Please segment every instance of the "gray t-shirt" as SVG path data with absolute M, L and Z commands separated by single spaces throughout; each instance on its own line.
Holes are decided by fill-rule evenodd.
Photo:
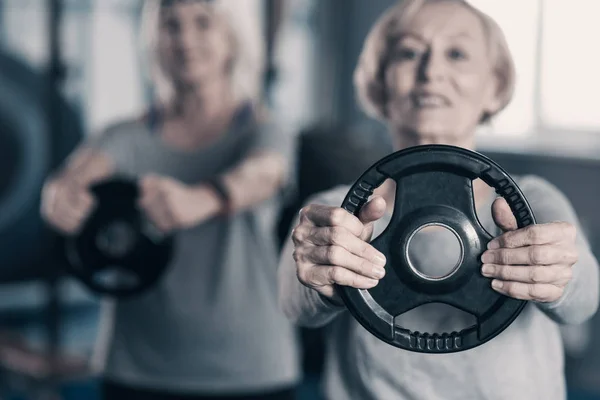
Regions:
M 596 311 L 598 304 L 598 264 L 580 230 L 578 230 L 579 261 L 574 267 L 574 275 L 561 298 L 557 302 L 544 304 L 530 302 L 514 323 L 494 339 L 474 349 L 457 353 L 439 355 L 415 353 L 396 348 L 378 339 L 361 326 L 344 307 L 337 306 L 301 284 L 297 279 L 294 264 L 291 259 L 292 245 L 287 241 L 280 264 L 280 302 L 289 318 L 302 326 L 326 326 L 326 361 L 324 383 L 324 394 L 331 400 L 359 399 L 364 400 L 374 399 L 433 400 L 444 399 L 553 400 L 566 399 L 562 344 L 558 324 L 578 323 L 587 319 Z M 538 224 L 560 220 L 578 224 L 576 216 L 569 202 L 559 190 L 541 178 L 528 176 L 516 179 L 533 209 Z M 413 331 L 430 332 L 447 332 L 463 329 L 474 323 L 474 317 L 444 304 L 430 304 L 413 310 L 395 319 L 403 327 Z M 418 252 L 419 260 L 433 262 L 433 258 L 447 257 L 445 250 L 450 245 L 434 232 L 421 244 L 422 250 Z M 336 206 L 340 206 L 349 188 L 341 187 L 317 196 L 309 202 Z M 500 232 L 493 222 L 490 209 L 493 197 L 478 209 L 478 217 L 488 232 L 497 236 Z M 375 235 L 379 235 L 390 220 L 388 215 L 375 223 Z
M 126 384 L 157 389 L 190 392 L 245 392 L 274 389 L 295 384 L 300 378 L 299 355 L 296 331 L 279 309 L 277 303 L 277 253 L 274 225 L 279 196 L 229 218 L 217 217 L 176 234 L 174 255 L 166 273 L 156 287 L 135 298 L 106 303 L 99 349 L 106 377 Z M 91 139 L 91 144 L 102 149 L 116 162 L 118 173 L 130 177 L 139 177 L 151 173 L 169 176 L 188 184 L 195 184 L 223 172 L 242 161 L 245 155 L 254 149 L 273 149 L 294 160 L 293 137 L 270 125 L 257 124 L 248 109 L 241 111 L 226 133 L 213 144 L 193 152 L 179 151 L 165 145 L 158 133 L 142 122 L 129 122 L 116 125 L 97 138 Z

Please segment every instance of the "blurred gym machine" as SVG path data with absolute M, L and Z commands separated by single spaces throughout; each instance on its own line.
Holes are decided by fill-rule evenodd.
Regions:
M 66 380 L 76 379 L 90 374 L 84 357 L 68 356 L 61 350 L 60 297 L 59 284 L 61 277 L 60 255 L 52 234 L 44 224 L 39 214 L 41 188 L 44 180 L 66 157 L 83 137 L 83 125 L 77 110 L 66 101 L 60 90 L 66 71 L 61 58 L 60 35 L 63 5 L 61 0 L 46 0 L 48 12 L 48 33 L 49 59 L 45 73 L 39 73 L 18 58 L 4 51 L 0 51 L 0 84 L 3 88 L 0 94 L 0 286 L 31 282 L 41 282 L 45 288 L 44 307 L 40 312 L 45 324 L 45 348 L 33 348 L 27 340 L 14 332 L 7 331 L 0 325 L 0 388 L 2 392 L 18 381 L 28 399 L 59 399 L 58 386 Z M 0 324 L 13 316 L 0 314 Z

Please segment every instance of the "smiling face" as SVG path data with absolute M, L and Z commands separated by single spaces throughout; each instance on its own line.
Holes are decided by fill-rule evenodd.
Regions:
M 403 28 L 391 45 L 383 73 L 384 85 L 386 89 L 386 113 L 388 121 L 398 132 L 409 133 L 436 143 L 453 142 L 472 136 L 483 115 L 495 112 L 501 105 L 497 95 L 498 83 L 489 55 L 487 36 L 480 18 L 461 3 L 446 1 L 434 1 L 424 5 Z
M 225 21 L 217 15 L 210 5 L 203 1 L 174 1 L 171 5 L 161 7 L 158 43 L 158 52 L 161 66 L 167 76 L 173 80 L 176 86 L 195 86 L 227 77 L 231 67 L 233 50 L 228 27 Z

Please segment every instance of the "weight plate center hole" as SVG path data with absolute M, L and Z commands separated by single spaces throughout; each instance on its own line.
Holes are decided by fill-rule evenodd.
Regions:
M 106 256 L 113 258 L 122 258 L 133 250 L 136 242 L 136 234 L 134 229 L 129 222 L 120 220 L 112 221 L 101 228 L 96 237 L 96 245 L 101 252 Z
M 406 247 L 406 258 L 410 267 L 415 274 L 424 279 L 430 281 L 440 281 L 448 278 L 454 274 L 459 268 L 462 263 L 464 255 L 464 246 L 457 232 L 447 225 L 440 223 L 430 223 L 417 228 L 409 237 Z
M 140 284 L 140 280 L 139 277 L 130 271 L 122 267 L 115 265 L 111 265 L 94 274 L 93 279 L 96 283 L 104 287 L 122 289 L 129 289 Z

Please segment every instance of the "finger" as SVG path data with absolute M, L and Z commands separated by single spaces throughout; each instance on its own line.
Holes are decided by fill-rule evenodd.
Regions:
M 148 174 L 139 179 L 139 180 L 138 184 L 141 190 L 144 191 L 156 188 L 159 186 L 161 179 L 158 175 L 154 174 Z
M 489 264 L 482 265 L 482 274 L 487 277 L 499 279 L 503 281 L 510 281 L 535 284 L 540 283 L 547 283 L 557 285 L 565 285 L 572 277 L 573 272 L 571 267 L 566 265 L 540 266 L 517 266 Z
M 531 225 L 521 229 L 507 232 L 492 240 L 488 244 L 488 249 L 507 248 L 516 248 L 531 245 L 535 245 L 559 243 L 566 241 L 572 241 L 575 239 L 576 231 L 575 227 L 571 224 L 564 222 L 555 222 L 551 223 L 535 225 Z
M 373 230 L 375 221 L 383 217 L 385 213 L 387 205 L 383 197 L 379 196 L 373 196 L 373 198 L 366 203 L 360 211 L 359 216 L 359 220 L 363 223 L 364 227 L 360 237 L 365 240 L 370 240 Z
M 52 222 L 54 226 L 64 233 L 69 234 L 76 234 L 81 230 L 82 226 L 82 220 L 71 215 L 63 214 L 53 219 Z
M 326 265 L 328 266 L 321 265 L 317 266 L 313 266 L 310 270 L 309 275 L 310 276 L 309 280 L 313 286 L 320 286 L 336 284 L 343 286 L 347 286 L 359 289 L 369 289 L 375 287 L 378 282 L 376 279 L 371 279 L 339 266 Z
M 305 239 L 316 246 L 326 246 L 335 245 L 343 248 L 355 255 L 382 267 L 386 265 L 386 260 L 385 256 L 371 245 L 363 240 L 355 236 L 348 230 L 342 227 L 317 227 L 309 229 Z
M 145 197 L 149 197 L 157 195 L 160 191 L 159 186 L 155 183 L 151 181 L 144 181 L 139 187 L 139 198 Z
M 504 198 L 500 197 L 493 202 L 492 207 L 492 216 L 496 225 L 504 231 L 509 231 L 516 230 L 518 227 L 516 219 L 513 214 L 508 204 Z
M 138 206 L 143 210 L 144 210 L 151 220 L 156 224 L 158 228 L 165 232 L 173 230 L 176 224 L 176 220 L 169 206 L 167 195 L 163 192 L 152 188 L 138 200 Z
M 68 217 L 68 221 L 70 232 L 74 233 L 78 233 L 81 232 L 84 227 L 86 219 L 87 219 L 85 215 L 76 215 L 78 216 L 66 217 L 66 220 Z
M 482 254 L 481 261 L 486 264 L 515 265 L 534 265 L 573 264 L 577 261 L 578 257 L 577 249 L 571 246 L 566 246 L 550 244 L 551 245 L 536 245 L 511 249 L 505 249 L 487 250 Z
M 142 190 L 141 194 L 137 200 L 137 204 L 143 208 L 151 208 L 151 205 L 159 201 L 162 195 L 158 189 L 154 187 L 147 187 Z
M 173 224 L 165 214 L 160 212 L 156 210 L 149 211 L 148 219 L 155 225 L 158 230 L 164 233 L 172 231 Z
M 308 216 L 309 206 L 307 206 L 299 210 L 299 225 L 303 225 L 314 226 L 314 224 Z
M 56 204 L 53 214 L 57 216 L 60 219 L 64 218 L 73 219 L 81 219 L 85 217 L 89 212 L 91 208 L 86 205 L 81 203 L 77 204 L 69 203 L 65 201 Z
M 56 204 L 58 203 L 59 193 L 58 189 L 56 184 L 49 184 L 43 188 L 42 192 L 42 196 L 41 209 L 44 216 L 50 217 L 53 213 L 56 208 Z
M 380 279 L 385 275 L 385 269 L 381 266 L 363 258 L 357 256 L 338 246 L 311 246 L 309 247 L 301 247 L 296 250 L 297 257 L 301 260 L 312 264 L 323 265 L 333 265 L 342 267 L 369 278 Z
M 565 264 L 572 265 L 577 261 L 578 257 L 577 249 L 571 246 L 551 245 L 536 245 L 512 249 L 508 249 L 488 250 L 482 255 L 482 263 L 509 265 L 542 265 Z
M 165 206 L 159 198 L 155 197 L 152 201 L 142 204 L 142 208 L 145 213 L 150 220 L 152 222 L 156 225 L 158 229 L 164 232 L 167 232 L 171 230 L 173 225 L 173 222 L 168 213 Z
M 386 201 L 380 196 L 373 196 L 373 198 L 366 203 L 361 209 L 359 213 L 359 219 L 363 224 L 367 224 L 375 221 L 381 218 L 384 214 L 386 210 Z
M 295 246 L 299 246 L 302 245 L 310 233 L 311 226 L 301 223 L 291 230 L 291 238 Z
M 86 190 L 77 193 L 74 199 L 74 206 L 80 210 L 87 212 L 92 209 L 95 205 L 96 201 L 94 196 Z
M 541 302 L 549 302 L 557 300 L 561 297 L 565 289 L 551 284 L 529 284 L 518 282 L 509 282 L 498 280 L 492 280 L 492 288 L 498 292 L 516 299 L 525 300 L 531 300 Z
M 77 221 L 78 225 L 82 225 L 85 220 L 87 219 L 90 214 L 91 208 L 81 207 L 79 208 L 72 208 L 64 213 L 65 216 L 76 221 Z
M 301 211 L 301 216 L 303 216 L 309 220 L 311 224 L 322 227 L 333 226 L 343 226 L 356 236 L 359 236 L 363 231 L 364 226 L 359 219 L 342 208 L 338 207 L 334 207 L 314 204 L 304 207 Z
M 152 182 L 157 182 L 161 180 L 163 178 L 159 175 L 154 173 L 149 173 L 140 178 L 143 180 L 141 181 Z

